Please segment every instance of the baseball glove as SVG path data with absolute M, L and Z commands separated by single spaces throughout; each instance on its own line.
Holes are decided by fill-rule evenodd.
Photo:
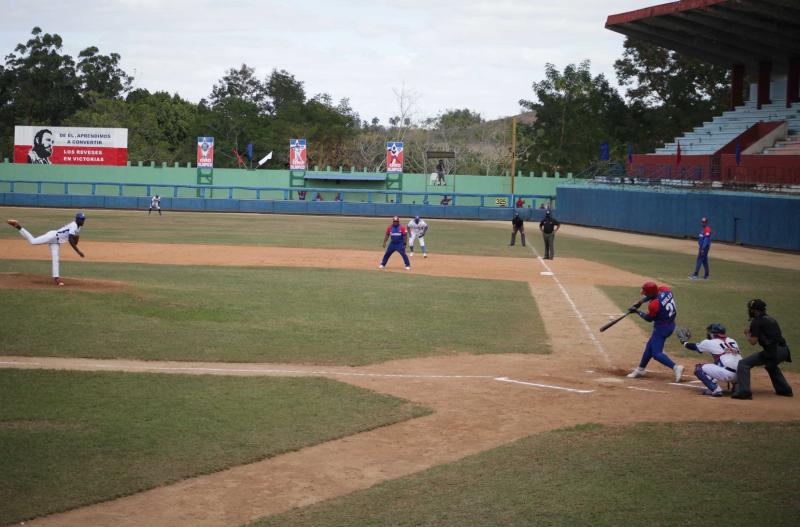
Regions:
M 680 342 L 684 343 L 688 342 L 691 338 L 691 333 L 690 329 L 682 327 L 677 330 L 676 335 Z

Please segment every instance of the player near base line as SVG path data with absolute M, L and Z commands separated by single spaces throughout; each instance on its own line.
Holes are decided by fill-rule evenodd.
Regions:
M 409 249 L 409 257 L 413 257 L 414 253 L 414 243 L 417 238 L 421 249 L 422 250 L 423 258 L 427 258 L 427 252 L 426 243 L 424 237 L 428 230 L 428 224 L 417 215 L 408 223 L 407 228 L 409 235 L 408 245 Z

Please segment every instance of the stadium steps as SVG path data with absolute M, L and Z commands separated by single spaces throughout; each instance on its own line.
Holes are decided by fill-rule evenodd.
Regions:
M 713 118 L 711 122 L 706 122 L 663 146 L 655 150 L 654 154 L 665 155 L 676 155 L 678 142 L 681 147 L 681 153 L 687 155 L 709 155 L 714 153 L 752 126 L 759 122 L 787 121 L 789 135 L 800 134 L 800 104 L 793 104 L 790 108 L 786 108 L 785 101 L 777 100 L 771 104 L 763 105 L 761 109 L 757 108 L 755 102 L 749 102 L 731 111 L 727 111 Z

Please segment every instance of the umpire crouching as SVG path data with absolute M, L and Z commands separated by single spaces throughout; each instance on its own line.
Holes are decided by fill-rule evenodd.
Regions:
M 780 329 L 777 321 L 773 318 L 766 314 L 766 303 L 760 299 L 754 299 L 747 302 L 748 314 L 751 321 L 749 329 L 744 331 L 751 345 L 759 344 L 763 350 L 740 360 L 737 369 L 738 382 L 736 391 L 732 395 L 732 399 L 752 399 L 752 393 L 750 389 L 750 371 L 752 367 L 763 365 L 768 373 L 776 394 L 789 397 L 793 396 L 793 392 L 779 368 L 781 362 L 791 362 L 790 351 Z

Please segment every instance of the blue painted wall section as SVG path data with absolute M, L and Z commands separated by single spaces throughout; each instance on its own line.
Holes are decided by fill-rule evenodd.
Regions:
M 557 188 L 558 220 L 575 224 L 670 236 L 695 238 L 700 231 L 700 218 L 707 217 L 712 230 L 712 240 L 716 240 L 770 248 L 800 251 L 800 198 L 796 197 L 745 193 L 711 192 L 659 192 L 636 190 L 565 186 Z

